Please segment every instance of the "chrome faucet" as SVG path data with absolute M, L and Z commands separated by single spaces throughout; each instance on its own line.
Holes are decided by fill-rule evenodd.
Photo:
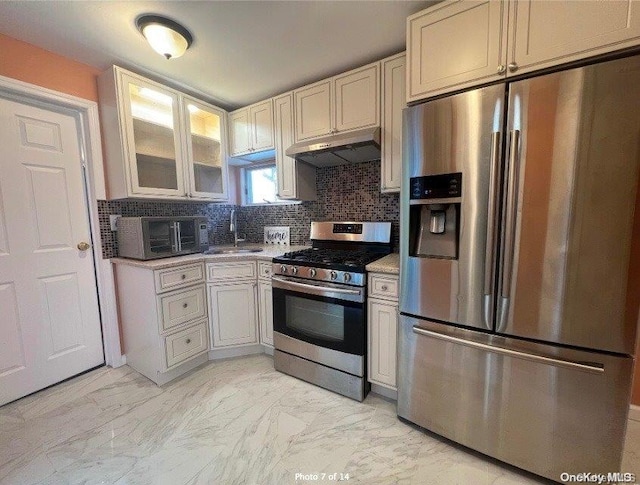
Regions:
M 246 242 L 246 234 L 243 235 L 243 239 L 238 237 L 238 227 L 236 210 L 232 208 L 230 218 L 230 224 L 229 228 L 230 232 L 233 232 L 234 238 L 234 247 L 237 247 L 239 242 Z

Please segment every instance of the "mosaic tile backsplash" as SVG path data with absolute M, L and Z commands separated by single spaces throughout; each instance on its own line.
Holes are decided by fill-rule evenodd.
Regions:
M 398 246 L 399 230 L 399 194 L 380 194 L 380 161 L 321 168 L 317 168 L 317 201 L 289 205 L 257 206 L 242 207 L 229 204 L 210 204 L 159 202 L 125 200 L 111 201 L 98 200 L 98 205 L 104 258 L 114 257 L 118 255 L 116 233 L 110 230 L 109 215 L 118 214 L 125 216 L 183 216 L 198 215 L 207 217 L 210 225 L 209 238 L 210 245 L 233 244 L 233 237 L 229 230 L 230 211 L 237 208 L 239 233 L 247 237 L 248 242 L 259 243 L 263 242 L 263 226 L 290 226 L 290 244 L 304 244 L 308 242 L 311 221 L 336 220 L 392 221 L 392 241 L 396 251 Z

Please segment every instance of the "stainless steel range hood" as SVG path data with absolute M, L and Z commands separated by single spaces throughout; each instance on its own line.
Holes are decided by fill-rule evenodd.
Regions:
M 332 166 L 376 160 L 381 158 L 380 145 L 380 126 L 331 135 L 323 138 L 300 142 L 291 146 L 285 151 L 286 155 L 318 167 Z

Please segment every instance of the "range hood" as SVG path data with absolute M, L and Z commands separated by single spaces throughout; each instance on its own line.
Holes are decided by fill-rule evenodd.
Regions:
M 331 135 L 323 138 L 300 142 L 291 146 L 285 151 L 285 155 L 318 167 L 324 167 L 377 160 L 381 158 L 380 145 L 380 126 Z

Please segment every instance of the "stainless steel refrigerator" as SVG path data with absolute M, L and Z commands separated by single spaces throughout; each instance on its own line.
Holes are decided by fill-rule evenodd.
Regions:
M 407 108 L 404 114 L 404 177 L 401 198 L 401 270 L 398 397 L 398 415 L 447 438 L 531 472 L 559 481 L 562 472 L 619 472 L 629 405 L 640 295 L 640 214 L 635 212 L 640 155 L 640 55 L 478 89 Z

